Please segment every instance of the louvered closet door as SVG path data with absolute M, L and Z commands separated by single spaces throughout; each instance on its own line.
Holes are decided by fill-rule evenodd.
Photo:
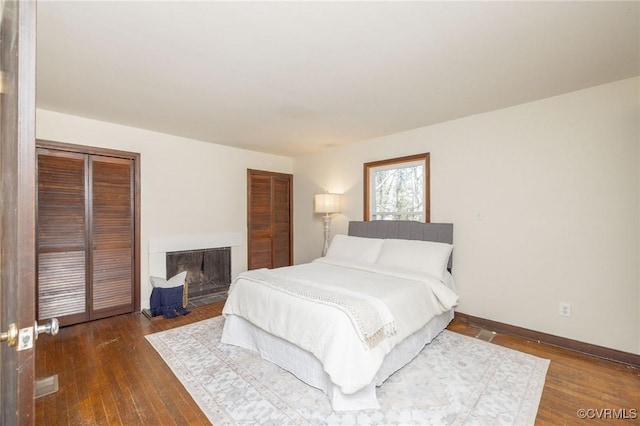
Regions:
M 271 176 L 258 175 L 249 171 L 249 203 L 248 232 L 249 236 L 248 241 L 249 250 L 248 269 L 268 268 L 272 268 L 272 219 Z
M 38 291 L 37 309 L 39 322 L 56 316 L 63 326 L 133 311 L 135 295 L 134 220 L 134 160 L 103 156 L 46 149 L 38 149 L 37 281 Z
M 248 170 L 248 269 L 270 268 L 292 265 L 292 175 L 279 173 L 254 170 Z
M 133 160 L 96 156 L 90 156 L 89 179 L 91 191 L 91 214 L 90 219 L 91 257 L 91 320 L 133 311 L 134 307 L 134 289 L 133 285 L 134 261 L 134 233 L 133 212 L 134 204 L 133 181 Z
M 37 244 L 38 304 L 37 314 L 39 322 L 56 316 L 62 324 L 70 324 L 88 320 L 87 297 L 87 230 L 86 179 L 87 167 L 86 156 L 81 154 L 38 149 L 38 193 L 37 197 L 38 209 Z
M 291 224 L 291 194 L 292 190 L 290 177 L 273 176 L 272 181 L 272 194 L 273 204 L 272 208 L 273 214 L 273 259 L 272 266 L 274 268 L 291 265 Z

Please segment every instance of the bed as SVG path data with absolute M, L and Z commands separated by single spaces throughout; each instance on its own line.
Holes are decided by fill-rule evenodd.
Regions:
M 326 256 L 309 263 L 282 268 L 249 271 L 238 274 L 232 283 L 223 311 L 225 322 L 221 342 L 257 351 L 262 358 L 278 365 L 309 385 L 322 390 L 328 397 L 334 411 L 379 409 L 376 390 L 389 376 L 412 360 L 453 318 L 453 310 L 458 298 L 451 271 L 452 259 L 453 225 L 399 221 L 373 221 L 369 222 L 350 222 L 348 235 L 335 235 Z

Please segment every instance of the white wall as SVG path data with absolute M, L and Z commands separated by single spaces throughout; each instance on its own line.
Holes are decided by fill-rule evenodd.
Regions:
M 36 136 L 40 139 L 137 152 L 141 154 L 141 300 L 142 308 L 148 307 L 150 295 L 148 242 L 150 238 L 213 234 L 242 233 L 242 246 L 232 247 L 232 274 L 242 271 L 247 269 L 246 222 L 246 169 L 250 168 L 287 173 L 292 173 L 292 159 L 283 157 L 227 147 L 150 131 L 82 118 L 38 109 L 36 117 Z
M 312 212 L 312 194 L 326 190 L 345 193 L 344 213 L 334 215 L 332 230 L 346 234 L 348 220 L 363 220 L 363 163 L 425 152 L 431 152 L 431 200 L 432 222 L 454 222 L 454 273 L 460 292 L 459 312 L 633 353 L 640 353 L 640 178 L 639 173 L 640 79 L 634 78 L 535 102 L 388 136 L 295 159 L 295 262 L 305 262 L 320 255 L 323 237 L 322 219 Z M 559 302 L 571 302 L 572 316 L 568 318 L 558 316 Z

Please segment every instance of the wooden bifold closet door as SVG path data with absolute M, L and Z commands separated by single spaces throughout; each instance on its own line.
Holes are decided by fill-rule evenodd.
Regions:
M 38 148 L 37 174 L 38 178 L 37 197 L 37 314 L 39 322 L 54 317 L 58 318 L 63 326 L 134 311 L 136 302 L 135 273 L 135 210 L 134 160 L 130 159 Z
M 248 188 L 248 269 L 267 268 L 274 268 L 291 265 L 293 260 L 292 243 L 293 239 L 292 224 L 292 197 L 293 175 L 270 172 L 249 169 L 247 174 Z

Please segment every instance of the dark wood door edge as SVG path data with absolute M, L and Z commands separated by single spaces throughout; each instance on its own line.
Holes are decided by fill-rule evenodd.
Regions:
M 569 350 L 615 362 L 629 365 L 636 368 L 640 368 L 640 355 L 570 339 L 503 323 L 473 316 L 456 311 L 454 321 L 458 321 L 464 324 L 478 327 L 499 333 L 524 338 L 528 340 L 536 341 Z

